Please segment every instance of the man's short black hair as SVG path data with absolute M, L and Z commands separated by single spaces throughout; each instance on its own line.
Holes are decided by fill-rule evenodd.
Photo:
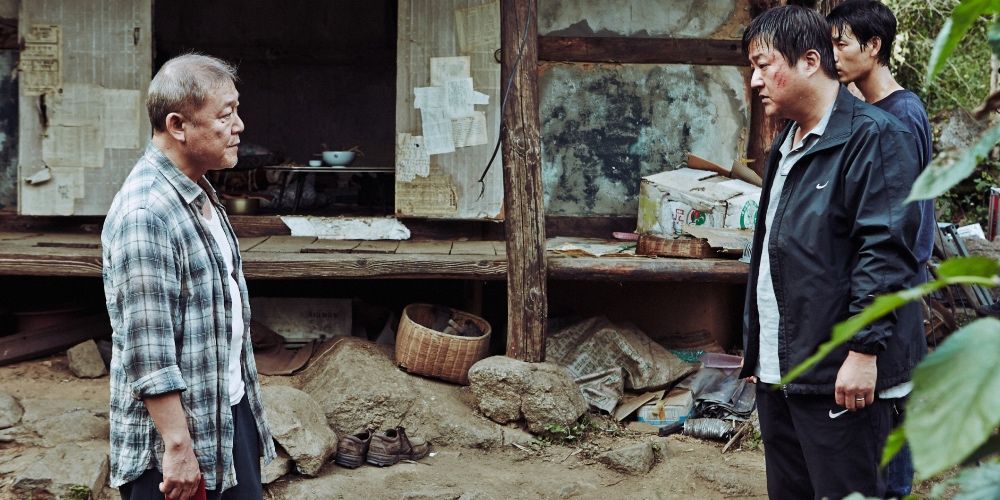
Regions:
M 792 66 L 809 50 L 815 50 L 819 53 L 822 71 L 831 79 L 837 79 L 837 74 L 831 40 L 831 27 L 819 13 L 811 9 L 793 5 L 787 5 L 769 9 L 752 20 L 743 35 L 742 43 L 744 54 L 748 55 L 751 43 L 759 43 L 778 51 Z
M 871 0 L 853 0 L 840 5 L 831 11 L 826 20 L 842 35 L 848 27 L 862 47 L 866 47 L 876 37 L 881 40 L 881 47 L 877 56 L 878 62 L 884 66 L 889 66 L 893 43 L 897 32 L 897 22 L 896 18 L 890 9 L 880 2 Z

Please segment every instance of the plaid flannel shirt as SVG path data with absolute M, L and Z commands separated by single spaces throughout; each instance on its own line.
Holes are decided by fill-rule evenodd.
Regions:
M 163 153 L 150 144 L 131 172 L 108 212 L 102 235 L 103 275 L 106 303 L 113 329 L 113 352 L 110 374 L 110 483 L 113 488 L 134 480 L 152 466 L 161 467 L 164 445 L 142 398 L 179 391 L 193 442 L 193 448 L 209 490 L 217 487 L 220 480 L 224 489 L 236 484 L 232 456 L 234 429 L 226 379 L 231 335 L 231 302 L 222 253 L 198 213 L 207 202 L 220 206 L 212 188 L 203 177 L 197 184 L 181 172 Z M 244 320 L 242 368 L 248 400 L 255 417 L 265 464 L 275 457 L 275 450 L 265 416 L 249 333 L 250 311 L 237 240 L 221 206 L 222 222 L 234 253 L 235 279 L 241 290 Z

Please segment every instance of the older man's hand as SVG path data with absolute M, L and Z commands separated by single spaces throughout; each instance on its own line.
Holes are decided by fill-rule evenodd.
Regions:
M 835 386 L 835 398 L 838 405 L 852 411 L 859 410 L 874 402 L 877 373 L 876 355 L 866 354 L 850 351 L 838 373 Z
M 191 445 L 190 439 L 185 443 L 180 443 L 175 446 L 169 446 L 165 449 L 162 466 L 163 472 L 163 481 L 159 485 L 159 490 L 172 500 L 186 500 L 193 498 L 199 487 L 202 479 L 198 462 Z

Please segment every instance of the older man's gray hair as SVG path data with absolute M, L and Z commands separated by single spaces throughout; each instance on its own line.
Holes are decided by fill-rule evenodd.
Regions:
M 189 119 L 204 103 L 211 92 L 227 82 L 234 82 L 238 80 L 235 67 L 230 64 L 215 57 L 194 53 L 190 53 L 170 59 L 162 66 L 150 83 L 147 100 L 147 109 L 153 130 L 157 132 L 165 132 L 166 118 L 170 113 L 177 112 Z

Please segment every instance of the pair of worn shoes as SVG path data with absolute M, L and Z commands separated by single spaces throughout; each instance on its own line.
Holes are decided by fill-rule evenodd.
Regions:
M 420 460 L 429 454 L 429 444 L 420 439 L 408 437 L 403 427 L 399 426 L 380 433 L 374 433 L 366 428 L 353 434 L 342 437 L 339 441 L 335 461 L 339 465 L 352 469 L 358 467 L 366 462 L 381 467 L 394 465 L 401 460 Z

